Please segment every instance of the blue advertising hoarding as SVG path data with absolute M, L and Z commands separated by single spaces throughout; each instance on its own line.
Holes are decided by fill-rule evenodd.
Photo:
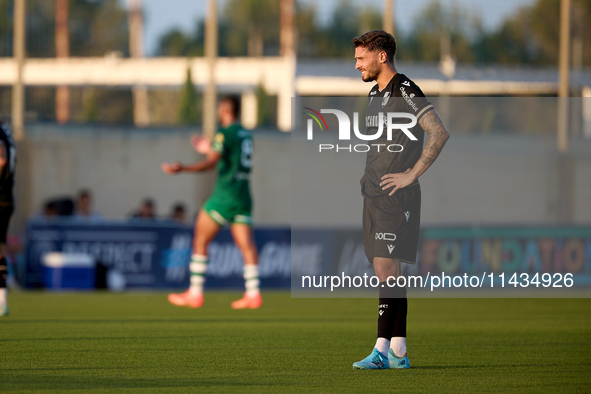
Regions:
M 185 288 L 189 286 L 189 276 L 188 265 L 190 256 L 193 230 L 189 227 L 163 223 L 118 223 L 84 224 L 65 221 L 32 221 L 27 226 L 26 271 L 23 280 L 25 287 L 42 287 L 42 258 L 48 252 L 79 253 L 89 254 L 108 269 L 115 269 L 123 274 L 128 288 Z M 261 228 L 253 231 L 259 254 L 259 268 L 262 288 L 290 287 L 290 229 Z M 234 244 L 229 230 L 223 229 L 211 244 L 209 250 L 210 260 L 206 284 L 207 288 L 224 287 L 244 288 L 243 261 L 239 251 Z

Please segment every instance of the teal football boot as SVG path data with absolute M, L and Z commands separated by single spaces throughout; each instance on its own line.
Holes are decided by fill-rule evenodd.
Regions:
M 391 348 L 390 347 L 388 355 L 389 363 L 389 367 L 392 369 L 406 369 L 410 368 L 410 363 L 408 357 L 406 353 L 403 357 L 397 357 Z
M 9 314 L 9 310 L 7 304 L 0 306 L 0 317 L 4 316 L 8 316 Z
M 364 370 L 369 369 L 389 369 L 390 367 L 389 361 L 383 354 L 379 352 L 377 348 L 374 348 L 371 354 L 363 360 L 353 363 L 353 369 L 362 369 Z

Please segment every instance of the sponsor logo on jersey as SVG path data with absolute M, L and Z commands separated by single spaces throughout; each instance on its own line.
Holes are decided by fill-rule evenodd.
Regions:
M 419 109 L 416 104 L 412 101 L 412 98 L 416 95 L 412 94 L 409 95 L 406 91 L 404 87 L 400 87 L 400 89 L 402 96 L 409 106 L 410 106 L 416 113 Z
M 214 142 L 221 143 L 223 143 L 225 139 L 225 137 L 223 133 L 219 132 L 214 136 Z
M 395 241 L 396 239 L 396 235 L 392 233 L 376 233 L 375 235 L 375 239 L 378 240 L 391 241 Z
M 386 92 L 382 100 L 382 108 L 384 108 L 387 104 L 389 100 L 389 98 L 391 94 L 391 92 Z

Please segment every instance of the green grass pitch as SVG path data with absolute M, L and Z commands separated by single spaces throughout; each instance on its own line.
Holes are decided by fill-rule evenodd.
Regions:
M 372 299 L 293 299 L 285 292 L 264 293 L 265 306 L 259 310 L 231 310 L 228 305 L 240 293 L 210 292 L 206 294 L 205 306 L 199 311 L 168 305 L 165 293 L 66 293 L 14 292 L 9 295 L 11 315 L 0 319 L 0 392 L 144 392 L 159 393 L 203 392 L 248 393 L 322 392 L 339 393 L 497 391 L 589 392 L 591 381 L 591 302 L 587 299 L 409 299 L 408 341 L 411 370 L 354 371 L 350 364 L 368 355 L 375 341 L 377 305 Z

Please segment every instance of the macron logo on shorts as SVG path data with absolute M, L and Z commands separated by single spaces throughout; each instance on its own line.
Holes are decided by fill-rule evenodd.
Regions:
M 407 223 L 408 222 L 410 214 L 409 210 L 408 212 L 407 210 L 406 212 L 404 212 L 406 219 Z

